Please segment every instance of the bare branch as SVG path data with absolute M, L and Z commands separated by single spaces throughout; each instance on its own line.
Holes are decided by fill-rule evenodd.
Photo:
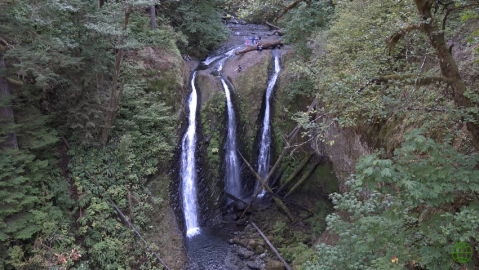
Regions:
M 448 8 L 442 22 L 442 30 L 445 30 L 445 27 L 447 19 L 450 13 L 451 13 L 458 10 L 466 9 L 474 7 L 478 7 L 479 5 L 479 3 L 475 3 L 473 4 L 467 5 L 455 7 L 453 8 Z
M 455 110 L 451 110 L 439 108 L 419 108 L 407 107 L 404 109 L 414 111 L 424 111 L 431 112 L 436 111 L 440 112 L 457 111 Z
M 417 30 L 419 29 L 419 25 L 411 25 L 407 27 L 402 29 L 401 29 L 392 35 L 390 39 L 387 41 L 387 45 L 389 49 L 389 54 L 391 54 L 400 39 L 404 37 L 406 33 L 412 31 Z
M 404 83 L 413 85 L 420 86 L 426 85 L 438 82 L 442 82 L 449 83 L 453 82 L 453 79 L 448 78 L 444 77 L 420 77 L 416 74 L 401 75 L 395 74 L 391 74 L 393 75 L 382 76 L 378 78 L 373 79 L 369 81 L 362 87 L 357 90 L 355 94 L 362 92 L 366 87 L 372 84 L 379 84 L 388 83 L 392 81 L 400 81 Z M 417 76 L 415 81 L 408 80 L 416 76 Z
M 288 12 L 290 10 L 297 6 L 297 5 L 303 1 L 305 0 L 297 0 L 295 1 L 284 8 L 283 12 L 278 16 L 274 19 L 275 22 Z
M 274 28 L 278 30 L 282 28 L 280 27 L 279 27 L 268 22 L 266 22 L 264 23 L 272 28 Z

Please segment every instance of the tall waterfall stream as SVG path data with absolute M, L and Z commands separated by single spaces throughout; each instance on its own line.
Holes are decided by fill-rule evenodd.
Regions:
M 187 236 L 189 237 L 198 233 L 199 229 L 197 205 L 198 205 L 197 199 L 196 178 L 196 161 L 195 157 L 196 141 L 196 120 L 197 98 L 197 92 L 194 84 L 196 76 L 196 72 L 192 75 L 191 85 L 192 91 L 189 100 L 189 124 L 186 132 L 182 140 L 181 169 L 183 206 L 186 226 Z
M 188 102 L 189 113 L 188 118 L 188 126 L 181 142 L 181 166 L 180 170 L 181 186 L 181 194 L 186 233 L 186 241 L 189 257 L 187 269 L 226 269 L 243 269 L 246 265 L 238 266 L 238 257 L 234 255 L 224 236 L 217 229 L 201 227 L 201 216 L 202 210 L 198 208 L 198 178 L 197 174 L 199 169 L 196 164 L 195 154 L 197 135 L 196 118 L 198 103 L 198 95 L 195 83 L 197 71 L 192 73 L 191 84 L 191 92 Z M 232 89 L 221 75 L 221 71 L 229 58 L 234 57 L 234 51 L 242 48 L 238 44 L 234 46 L 224 47 L 200 63 L 217 73 L 217 78 L 221 83 L 225 94 L 228 117 L 228 126 L 225 147 L 225 191 L 239 198 L 250 195 L 244 194 L 244 190 L 241 180 L 240 163 L 238 159 L 237 150 L 236 118 L 232 98 Z M 265 95 L 266 108 L 264 113 L 263 126 L 261 133 L 260 154 L 258 158 L 258 169 L 263 179 L 269 171 L 270 147 L 271 143 L 270 132 L 270 100 L 280 69 L 278 54 L 274 53 L 274 73 L 269 79 Z M 242 33 L 233 31 L 232 36 L 239 40 L 244 41 L 245 37 L 249 38 L 251 30 L 246 30 Z M 269 53 L 268 50 L 262 53 Z M 256 189 L 260 187 L 256 184 Z
M 263 127 L 261 135 L 260 149 L 260 153 L 258 159 L 258 172 L 261 178 L 264 180 L 269 172 L 270 160 L 271 134 L 270 133 L 270 103 L 271 95 L 276 84 L 277 79 L 281 68 L 280 69 L 279 59 L 278 55 L 274 55 L 274 74 L 270 79 L 266 90 L 265 103 L 266 104 L 265 109 L 263 123 Z M 255 190 L 261 187 L 260 183 L 256 181 Z M 265 194 L 265 190 L 263 188 L 259 196 L 263 196 Z

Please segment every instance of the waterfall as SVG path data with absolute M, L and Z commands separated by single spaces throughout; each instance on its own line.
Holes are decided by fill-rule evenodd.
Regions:
M 236 134 L 236 123 L 235 114 L 231 100 L 230 91 L 228 86 L 224 80 L 220 77 L 225 92 L 227 105 L 228 119 L 228 129 L 226 145 L 225 161 L 226 165 L 226 191 L 231 194 L 237 197 L 241 197 L 241 190 L 239 164 L 237 155 Z
M 276 83 L 277 79 L 280 69 L 279 59 L 276 54 L 274 57 L 274 65 L 275 67 L 273 75 L 268 82 L 266 93 L 265 101 L 266 103 L 263 124 L 263 128 L 261 136 L 260 149 L 260 153 L 258 159 L 258 173 L 264 180 L 269 172 L 271 138 L 270 137 L 270 98 L 273 90 Z M 259 182 L 256 182 L 255 189 L 256 190 L 261 186 Z M 263 196 L 265 192 L 263 188 L 259 196 Z
M 192 91 L 189 100 L 189 123 L 188 128 L 182 140 L 181 169 L 182 190 L 183 202 L 183 207 L 187 233 L 188 238 L 199 233 L 199 229 L 197 205 L 196 176 L 195 151 L 196 145 L 196 121 L 197 99 L 197 94 L 195 84 L 196 72 L 194 72 L 192 77 L 191 84 Z

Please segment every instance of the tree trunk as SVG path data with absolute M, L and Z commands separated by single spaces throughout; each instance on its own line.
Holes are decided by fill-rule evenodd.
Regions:
M 298 166 L 296 169 L 288 178 L 277 192 L 277 194 L 290 182 L 303 168 L 308 162 L 314 153 L 315 152 L 310 152 L 309 154 L 308 152 L 302 161 Z
M 156 16 L 155 5 L 152 5 L 150 8 L 150 14 L 151 26 L 151 30 L 156 30 Z
M 110 98 L 108 110 L 107 110 L 102 131 L 101 139 L 101 143 L 104 148 L 108 141 L 108 140 L 115 117 L 116 117 L 117 111 L 120 105 L 121 98 L 123 93 L 124 81 L 121 83 L 120 90 L 117 95 L 118 86 L 118 82 L 120 74 L 121 65 L 123 61 L 123 58 L 125 53 L 123 48 L 117 49 L 113 75 L 113 79 L 112 84 Z M 127 29 L 131 11 L 127 10 L 125 13 L 123 31 Z
M 237 55 L 248 52 L 252 51 L 256 51 L 257 49 L 257 47 L 255 46 L 249 46 L 242 50 L 236 51 L 235 52 L 236 56 Z M 265 43 L 262 46 L 263 49 L 270 48 L 268 47 L 273 47 L 277 45 L 281 45 L 282 43 L 282 41 L 281 40 L 277 40 L 277 41 Z
M 3 101 L 5 99 L 9 99 L 10 97 L 9 82 L 8 84 L 7 76 L 5 60 L 2 55 L 0 58 L 0 101 Z M 13 109 L 10 100 L 4 107 L 0 107 L 0 127 L 2 127 L 14 124 L 14 118 Z M 18 149 L 18 146 L 16 134 L 13 130 L 13 132 L 7 134 L 5 142 L 0 144 L 0 149 L 8 148 L 9 149 Z
M 463 95 L 466 90 L 466 86 L 459 72 L 457 64 L 453 58 L 451 52 L 450 52 L 445 40 L 444 33 L 439 26 L 439 21 L 435 21 L 435 19 L 432 15 L 432 10 L 436 1 L 434 0 L 415 0 L 418 11 L 424 21 L 428 21 L 430 23 L 421 23 L 420 28 L 428 37 L 433 47 L 436 51 L 436 54 L 438 58 L 442 76 L 451 79 L 450 84 L 453 90 L 453 99 L 456 104 L 457 105 L 464 108 L 469 108 L 475 106 L 468 98 Z M 479 151 L 479 124 L 472 122 L 467 122 L 466 124 L 468 129 L 471 133 L 474 145 Z M 477 115 L 473 117 L 477 122 L 479 118 Z
M 271 243 L 261 231 L 256 225 L 256 224 L 252 222 L 251 224 L 258 232 L 261 236 L 266 242 L 271 249 L 276 255 L 284 265 L 287 270 L 292 270 L 292 269 L 287 263 L 281 256 L 279 253 Z
M 303 176 L 291 189 L 284 197 L 286 198 L 288 196 L 298 188 L 313 172 L 317 166 L 318 166 L 320 162 L 315 162 L 311 167 Z
M 247 166 L 255 176 L 260 183 L 262 184 L 261 188 L 259 188 L 255 196 L 257 196 L 260 190 L 264 187 L 269 193 L 273 193 L 272 191 L 266 183 L 254 170 L 251 166 L 246 160 L 240 153 L 240 155 Z M 292 223 L 295 220 L 289 210 L 280 199 L 274 196 L 273 195 L 273 199 L 277 204 L 286 214 Z M 253 200 L 252 200 L 241 216 L 242 218 L 253 201 Z M 270 173 L 268 176 L 272 175 Z

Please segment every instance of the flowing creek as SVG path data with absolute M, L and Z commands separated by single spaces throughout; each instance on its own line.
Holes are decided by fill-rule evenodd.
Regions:
M 227 239 L 231 237 L 231 231 L 238 229 L 221 228 L 223 229 L 201 227 L 201 214 L 203 209 L 198 209 L 198 170 L 195 160 L 197 123 L 196 118 L 198 106 L 198 95 L 195 83 L 197 71 L 192 73 L 191 86 L 191 92 L 188 102 L 189 113 L 188 118 L 188 127 L 182 139 L 181 164 L 180 174 L 181 182 L 181 194 L 186 233 L 186 244 L 189 259 L 186 269 L 195 270 L 219 269 L 223 270 L 247 269 L 246 264 L 241 261 L 232 247 L 227 243 Z M 200 64 L 200 68 L 211 70 L 211 74 L 216 74 L 216 78 L 221 84 L 225 94 L 228 119 L 225 148 L 225 191 L 239 198 L 247 197 L 252 194 L 245 194 L 244 186 L 241 182 L 241 170 L 237 152 L 237 136 L 236 131 L 237 123 L 232 98 L 234 91 L 221 74 L 224 66 L 230 58 L 235 57 L 234 51 L 242 48 L 245 40 L 250 38 L 252 31 L 266 35 L 267 29 L 263 26 L 253 25 L 254 30 L 250 29 L 251 25 L 234 25 L 235 31 L 233 31 L 228 42 Z M 258 160 L 258 169 L 263 179 L 269 171 L 270 147 L 271 143 L 270 134 L 270 99 L 280 71 L 279 58 L 279 53 L 272 50 L 274 61 L 274 74 L 269 78 L 265 96 L 265 110 L 261 134 L 260 153 Z

